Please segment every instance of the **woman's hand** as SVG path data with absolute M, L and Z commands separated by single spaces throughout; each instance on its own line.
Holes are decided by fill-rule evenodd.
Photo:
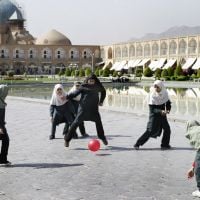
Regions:
M 161 113 L 162 116 L 166 116 L 166 111 L 164 110 L 162 110 Z
M 3 129 L 0 128 L 0 134 L 4 134 Z
M 191 179 L 194 175 L 194 167 L 193 167 L 189 169 L 187 173 L 187 175 L 188 179 Z

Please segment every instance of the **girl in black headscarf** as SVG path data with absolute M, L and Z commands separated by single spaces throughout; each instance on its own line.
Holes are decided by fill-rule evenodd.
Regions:
M 98 107 L 103 105 L 103 102 L 106 96 L 106 92 L 105 89 L 97 77 L 93 74 L 90 75 L 90 76 L 86 78 L 86 79 L 79 89 L 74 92 L 70 93 L 67 95 L 67 99 L 71 99 L 75 97 L 81 93 L 81 97 L 78 109 L 78 111 L 77 115 L 70 128 L 68 132 L 65 136 L 64 138 L 65 142 L 65 146 L 68 147 L 69 143 L 73 136 L 73 133 L 79 125 L 81 123 L 84 121 L 94 121 L 96 125 L 97 134 L 104 144 L 104 145 L 108 145 L 108 143 L 104 134 L 104 131 L 101 119 L 99 112 L 99 108 Z M 101 94 L 99 100 L 99 93 Z

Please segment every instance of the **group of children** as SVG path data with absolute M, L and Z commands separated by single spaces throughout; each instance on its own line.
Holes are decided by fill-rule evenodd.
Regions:
M 65 147 L 69 147 L 70 142 L 72 138 L 77 138 L 78 136 L 76 130 L 78 126 L 82 137 L 88 137 L 89 135 L 85 132 L 84 121 L 93 121 L 96 125 L 97 135 L 104 145 L 109 145 L 105 135 L 99 111 L 99 106 L 102 106 L 107 92 L 97 77 L 93 74 L 89 75 L 84 82 L 85 83 L 76 82 L 71 90 L 67 94 L 64 90 L 63 86 L 60 84 L 55 85 L 50 103 L 50 114 L 52 127 L 50 136 L 49 137 L 51 140 L 55 138 L 56 126 L 61 123 L 65 123 L 63 132 L 64 138 L 64 143 Z M 167 118 L 167 114 L 169 114 L 171 109 L 171 103 L 167 92 L 162 81 L 156 80 L 150 90 L 147 101 L 149 106 L 149 119 L 146 130 L 133 146 L 137 151 L 142 145 L 148 141 L 150 137 L 155 138 L 163 134 L 161 142 L 161 149 L 170 149 L 170 138 L 171 130 Z M 191 169 L 187 173 L 188 178 L 192 178 L 195 174 L 198 189 L 192 193 L 193 196 L 200 197 L 200 124 L 196 121 L 190 121 L 187 126 L 186 137 L 190 140 L 190 144 L 197 149 L 196 157 Z M 0 164 L 11 164 L 7 159 L 9 143 L 9 137 L 5 125 L 5 108 L 6 106 L 5 99 L 8 93 L 8 87 L 5 85 L 0 85 L 0 139 L 2 142 L 0 158 Z
M 50 103 L 50 113 L 52 124 L 52 129 L 50 139 L 54 139 L 55 135 L 56 125 L 63 122 L 66 124 L 63 131 L 65 143 L 65 146 L 68 147 L 70 142 L 72 138 L 78 138 L 76 130 L 78 126 L 83 137 L 88 137 L 89 135 L 85 132 L 84 121 L 91 121 L 95 122 L 98 136 L 106 146 L 108 144 L 107 140 L 104 134 L 104 131 L 99 111 L 99 106 L 102 106 L 104 100 L 106 96 L 106 91 L 105 89 L 97 77 L 93 73 L 92 75 L 87 77 L 83 84 L 82 84 L 76 82 L 74 87 L 66 94 L 64 90 L 62 85 L 60 84 L 55 85 L 54 89 Z M 100 98 L 98 97 L 100 92 Z

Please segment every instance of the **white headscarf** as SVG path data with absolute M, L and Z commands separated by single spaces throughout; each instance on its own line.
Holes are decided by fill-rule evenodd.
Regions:
M 59 106 L 64 105 L 67 101 L 67 99 L 63 97 L 67 96 L 66 95 L 66 91 L 65 93 L 63 86 L 60 84 L 56 84 L 54 87 L 54 88 L 50 102 L 50 105 L 54 105 Z M 59 88 L 62 90 L 62 94 L 60 95 L 58 95 L 56 91 L 57 91 L 58 87 Z
M 153 84 L 153 85 L 150 89 L 148 104 L 151 105 L 161 105 L 165 103 L 169 100 L 168 93 L 165 87 L 164 86 L 163 82 L 159 80 L 156 80 Z M 162 90 L 158 93 L 157 91 L 156 93 L 156 88 L 153 87 L 156 85 Z

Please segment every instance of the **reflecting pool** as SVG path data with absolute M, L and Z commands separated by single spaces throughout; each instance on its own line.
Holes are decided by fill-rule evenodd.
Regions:
M 104 104 L 105 107 L 113 108 L 115 110 L 119 110 L 127 112 L 139 113 L 143 114 L 144 113 L 148 113 L 147 96 L 149 89 L 148 85 L 144 87 L 136 86 L 123 86 L 119 87 L 106 87 L 107 95 Z M 178 116 L 182 118 L 188 118 L 186 119 L 194 118 L 198 119 L 200 115 L 200 88 L 167 88 L 170 98 L 172 102 L 172 107 L 171 114 Z M 19 87 L 12 87 L 9 92 L 10 97 L 11 96 L 26 97 L 39 99 L 43 99 L 50 100 L 51 96 L 54 86 L 21 86 Z M 71 88 L 65 86 L 65 90 L 67 91 Z

